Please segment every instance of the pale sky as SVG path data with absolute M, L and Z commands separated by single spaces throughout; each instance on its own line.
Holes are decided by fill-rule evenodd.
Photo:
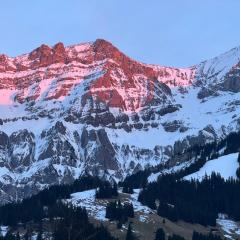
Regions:
M 0 53 L 5 53 L 10 56 L 14 56 L 28 52 L 44 43 L 52 45 L 60 41 L 67 45 L 83 42 L 93 41 L 98 38 L 102 38 L 111 42 L 130 57 L 143 62 L 172 66 L 185 67 L 215 56 L 232 48 L 240 45 L 240 0 L 37 0 L 0 0 Z

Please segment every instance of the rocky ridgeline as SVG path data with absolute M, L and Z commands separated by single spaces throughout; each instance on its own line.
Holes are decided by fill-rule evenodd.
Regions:
M 227 53 L 189 68 L 183 69 L 144 64 L 131 59 L 105 40 L 98 41 L 65 47 L 61 42 L 52 47 L 43 45 L 27 54 L 13 58 L 0 54 L 0 170 L 1 203 L 22 199 L 50 185 L 71 182 L 82 174 L 89 174 L 117 180 L 140 170 L 159 165 L 165 168 L 193 160 L 185 150 L 195 145 L 203 145 L 207 142 L 216 141 L 233 131 L 239 130 L 239 84 L 240 76 L 239 67 L 240 49 L 236 48 Z

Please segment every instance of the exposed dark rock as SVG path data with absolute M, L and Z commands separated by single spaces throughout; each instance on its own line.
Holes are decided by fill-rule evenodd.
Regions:
M 96 141 L 97 140 L 97 136 L 96 131 L 92 130 L 90 130 L 89 133 L 89 140 L 94 141 Z
M 33 61 L 33 68 L 44 67 L 48 66 L 55 63 L 63 63 L 67 61 L 67 57 L 65 49 L 63 43 L 58 43 L 52 48 L 43 44 L 38 48 L 31 52 L 28 59 Z
M 131 132 L 132 128 L 132 125 L 130 125 L 126 123 L 122 123 L 119 127 L 121 130 L 121 128 L 125 130 L 127 132 Z
M 222 85 L 222 90 L 234 92 L 236 93 L 240 91 L 240 71 L 239 69 L 239 74 L 236 74 L 229 76 L 226 77 Z
M 217 96 L 220 94 L 218 93 L 219 87 L 217 86 L 210 86 L 207 88 L 205 87 L 201 88 L 201 89 L 198 93 L 197 97 L 200 99 L 202 99 L 212 96 Z
M 140 119 L 138 114 L 137 113 L 133 113 L 135 114 L 132 114 L 131 118 L 133 122 L 139 122 L 139 118 Z
M 162 124 L 164 128 L 165 131 L 168 132 L 174 132 L 178 130 L 182 125 L 182 122 L 175 120 L 171 122 L 166 122 Z
M 179 106 L 177 105 L 169 105 L 168 107 L 160 109 L 158 112 L 159 115 L 163 116 L 169 113 L 172 113 L 178 110 L 179 110 Z
M 144 122 L 145 121 L 154 120 L 155 119 L 155 115 L 154 111 L 150 109 L 151 110 L 144 111 L 144 112 L 141 116 Z
M 8 135 L 3 132 L 0 131 L 0 149 L 1 147 L 4 148 L 8 145 L 9 141 Z
M 122 114 L 117 116 L 115 121 L 117 122 L 115 123 L 120 123 L 125 122 L 126 124 L 129 120 L 129 116 L 126 114 L 122 113 Z
M 83 128 L 82 134 L 81 137 L 81 147 L 84 148 L 87 146 L 89 137 L 88 135 L 88 131 L 85 129 L 87 128 Z
M 66 128 L 63 124 L 62 122 L 57 121 L 55 125 L 55 129 L 60 133 L 64 135 L 66 132 Z
M 32 133 L 25 129 L 15 133 L 11 134 L 9 138 L 10 146 L 9 150 L 11 158 L 10 159 L 10 165 L 13 169 L 20 168 L 20 169 L 24 166 L 26 167 L 30 165 L 34 161 L 35 141 L 33 133 Z
M 179 132 L 183 133 L 184 132 L 185 132 L 190 128 L 183 126 L 182 125 L 179 129 Z
M 143 128 L 143 124 L 141 123 L 137 123 L 133 124 L 134 128 L 137 129 L 142 129 Z

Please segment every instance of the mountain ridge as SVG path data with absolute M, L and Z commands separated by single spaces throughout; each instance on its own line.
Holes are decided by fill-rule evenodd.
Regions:
M 15 59 L 0 55 L 0 186 L 2 190 L 0 194 L 3 203 L 24 198 L 50 185 L 70 182 L 84 174 L 96 175 L 119 181 L 128 175 L 153 166 L 160 165 L 164 168 L 186 163 L 193 160 L 190 156 L 183 154 L 186 149 L 195 145 L 203 145 L 208 142 L 217 141 L 231 133 L 240 129 L 240 80 L 240 48 L 236 48 L 215 58 L 186 69 L 166 67 L 140 63 L 126 56 L 110 43 L 104 40 L 97 40 L 93 42 L 66 47 L 59 43 L 52 47 L 44 45 Z

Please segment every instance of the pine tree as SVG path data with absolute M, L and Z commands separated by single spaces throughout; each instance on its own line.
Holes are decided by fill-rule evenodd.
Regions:
M 240 167 L 239 167 L 236 172 L 236 174 L 239 180 L 240 180 Z
M 120 208 L 122 208 L 122 205 L 120 199 L 119 199 L 117 203 L 117 207 Z
M 114 202 L 109 202 L 106 207 L 106 218 L 110 219 L 111 220 L 115 220 L 117 217 L 117 206 L 116 208 L 117 204 L 115 200 Z
M 20 240 L 20 236 L 19 232 L 17 232 L 16 239 L 16 240 Z
M 192 240 L 221 240 L 221 237 L 216 235 L 214 235 L 211 233 L 207 235 L 202 234 L 195 231 L 193 233 Z
M 109 182 L 103 182 L 96 191 L 95 197 L 98 198 L 108 198 L 117 197 L 118 195 L 118 190 L 117 185 L 115 182 L 112 186 Z
M 24 240 L 29 240 L 30 238 L 29 231 L 27 230 L 24 236 Z
M 39 225 L 39 231 L 37 237 L 37 239 L 35 240 L 42 240 L 42 230 L 43 232 L 42 225 L 42 220 Z
M 123 188 L 123 193 L 131 194 L 135 193 L 133 191 L 133 187 L 131 186 L 132 185 L 128 186 L 125 184 Z
M 185 240 L 185 238 L 175 234 L 173 234 L 173 235 L 168 237 L 168 240 Z
M 128 213 L 128 217 L 133 218 L 134 218 L 134 210 L 133 205 L 131 202 L 130 205 L 129 203 L 127 207 Z
M 156 233 L 155 240 L 165 240 L 165 233 L 163 229 L 161 228 L 159 228 Z
M 42 233 L 40 231 L 37 236 L 37 240 L 42 240 Z
M 133 218 L 134 218 L 134 212 L 133 205 L 128 203 L 123 205 L 122 204 L 120 200 L 117 201 L 119 202 L 113 201 L 115 202 L 109 202 L 106 207 L 106 218 L 110 219 L 111 220 L 116 220 L 120 222 L 122 223 L 120 224 L 127 222 L 128 218 L 128 217 Z
M 15 236 L 14 235 L 9 232 L 11 231 L 8 231 L 6 235 L 3 239 L 6 240 L 15 240 Z
M 122 228 L 122 223 L 123 222 L 119 221 L 117 223 L 117 228 L 120 229 Z
M 113 188 L 112 195 L 116 197 L 117 195 L 118 197 L 118 188 L 116 183 L 114 182 Z
M 127 232 L 126 237 L 126 239 L 124 240 L 132 240 L 136 239 L 132 231 L 131 223 L 129 223 Z

